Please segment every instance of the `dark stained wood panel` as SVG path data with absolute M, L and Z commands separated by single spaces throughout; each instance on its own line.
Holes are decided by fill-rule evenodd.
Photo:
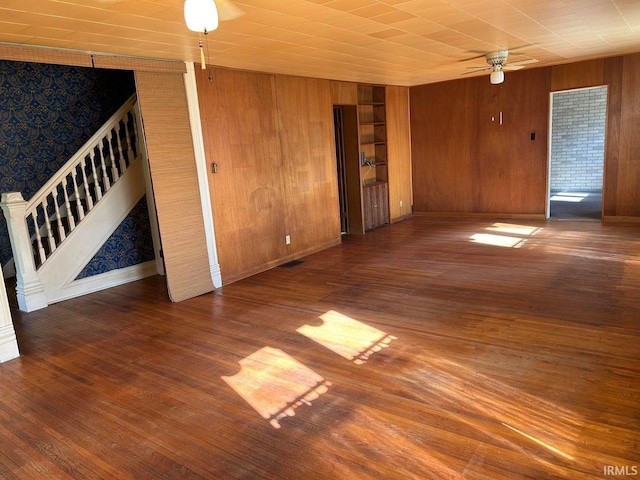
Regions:
M 214 288 L 211 274 L 201 201 L 189 115 L 183 75 L 177 73 L 137 72 L 135 74 L 137 93 L 144 127 L 145 141 L 159 226 L 168 291 L 172 301 L 179 301 L 209 292 Z
M 621 90 L 622 98 L 620 114 L 620 121 L 621 133 L 619 141 L 619 158 L 626 160 L 618 163 L 617 173 L 616 204 L 616 215 L 624 217 L 640 217 L 640 54 L 623 57 L 623 73 Z
M 474 150 L 473 155 L 478 175 L 473 191 L 477 200 L 476 211 L 486 213 L 531 214 L 545 215 L 547 188 L 549 93 L 550 69 L 534 69 L 521 72 L 508 72 L 504 83 L 497 85 L 490 84 L 485 77 L 474 78 L 475 94 Z
M 469 79 L 419 86 L 410 88 L 411 147 L 414 212 L 472 212 L 476 210 L 472 189 L 477 188 L 477 175 L 473 168 L 473 142 L 474 112 L 473 81 Z
M 551 91 L 560 91 L 581 88 L 601 86 L 605 83 L 604 80 L 607 59 L 598 59 L 593 61 L 573 63 L 555 66 L 551 68 L 552 73 L 551 84 Z
M 212 81 L 208 81 L 209 71 L 197 70 L 197 83 L 202 121 L 205 150 L 208 161 L 217 165 L 217 174 L 209 168 L 209 179 L 219 261 L 223 282 L 229 282 L 265 268 L 272 262 L 286 256 L 284 223 L 285 207 L 281 174 L 283 167 L 276 118 L 276 107 L 274 99 L 274 77 L 271 75 L 217 68 L 212 69 Z
M 387 86 L 385 104 L 386 110 L 386 129 L 388 168 L 389 214 L 391 222 L 400 220 L 411 214 L 412 199 L 411 170 L 411 147 L 409 101 L 409 89 L 404 87 Z
M 283 244 L 285 234 L 290 236 L 291 244 L 287 246 L 289 255 L 308 253 L 316 249 L 340 242 L 340 226 L 333 110 L 331 98 L 330 82 L 326 80 L 285 76 L 275 76 L 275 95 L 278 117 L 278 130 L 280 142 L 282 169 L 282 190 L 284 201 L 285 222 L 281 240 Z
M 32 313 L 13 312 L 22 357 L 1 365 L 3 391 L 0 397 L 0 476 L 12 479 L 70 478 L 201 479 L 471 479 L 603 479 L 606 466 L 640 465 L 637 443 L 640 412 L 640 263 L 640 225 L 602 224 L 598 222 L 512 222 L 508 226 L 491 219 L 447 219 L 415 217 L 362 235 L 347 237 L 343 244 L 311 256 L 294 269 L 277 268 L 225 286 L 215 292 L 172 305 L 159 276 L 60 303 Z M 306 397 L 307 380 L 317 381 L 321 389 Z M 275 408 L 263 416 L 248 400 Z
M 544 214 L 547 194 L 548 156 L 548 122 L 549 94 L 553 91 L 608 85 L 608 96 L 603 199 L 603 220 L 640 221 L 640 213 L 637 121 L 638 93 L 637 54 L 539 69 L 507 72 L 504 84 L 493 87 L 484 77 L 421 86 L 411 87 L 412 180 L 415 212 L 479 214 L 503 213 L 507 215 L 539 216 Z M 507 134 L 503 135 L 489 124 L 502 110 Z M 537 134 L 535 142 L 529 141 L 531 133 Z M 474 81 L 477 88 L 476 94 L 471 87 Z
M 605 139 L 605 151 L 602 205 L 603 219 L 611 218 L 616 215 L 617 209 L 618 187 L 618 165 L 625 160 L 620 158 L 620 136 L 622 132 L 621 113 L 623 98 L 622 86 L 623 70 L 623 57 L 607 58 L 604 82 L 608 87 L 607 92 L 607 113 Z

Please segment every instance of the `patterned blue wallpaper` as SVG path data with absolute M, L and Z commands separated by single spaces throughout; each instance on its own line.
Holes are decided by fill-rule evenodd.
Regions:
M 145 197 L 143 197 L 99 251 L 85 267 L 76 279 L 88 277 L 130 265 L 134 265 L 155 259 L 153 243 L 149 226 L 149 216 Z
M 27 201 L 136 90 L 132 72 L 6 61 L 0 61 L 0 192 L 20 191 Z M 134 245 L 141 241 L 149 243 L 141 251 L 148 252 L 141 255 L 136 246 L 131 252 L 121 252 L 116 255 L 107 247 L 93 260 L 86 276 L 140 263 L 140 258 L 147 258 L 151 238 L 146 203 L 142 203 L 138 212 L 125 220 L 110 242 L 117 243 L 117 236 L 125 234 L 127 240 L 123 245 L 131 245 L 131 239 L 135 238 Z M 5 264 L 12 256 L 4 217 L 0 214 L 0 263 Z

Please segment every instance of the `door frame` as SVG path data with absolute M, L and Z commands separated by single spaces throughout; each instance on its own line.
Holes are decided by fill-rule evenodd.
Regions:
M 601 191 L 602 193 L 602 204 L 604 204 L 606 165 L 606 157 L 607 121 L 609 113 L 609 93 L 608 84 L 574 88 L 549 92 L 549 118 L 547 158 L 547 183 L 546 194 L 545 219 L 550 221 L 551 209 L 551 205 L 552 155 L 553 121 L 553 99 L 555 94 L 602 88 L 606 88 L 607 96 L 605 110 L 604 128 L 605 126 L 604 137 L 603 159 L 602 163 L 603 171 Z M 604 217 L 604 209 L 602 205 L 601 210 L 601 222 Z

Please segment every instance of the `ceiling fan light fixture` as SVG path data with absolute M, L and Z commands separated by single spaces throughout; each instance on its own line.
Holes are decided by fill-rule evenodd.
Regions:
M 490 83 L 493 84 L 500 84 L 504 82 L 504 73 L 502 69 L 500 68 L 496 68 L 491 72 L 490 77 Z
M 213 0 L 185 0 L 184 7 L 184 15 L 187 28 L 192 31 L 196 32 L 205 33 L 205 34 L 218 28 L 219 17 L 217 9 Z

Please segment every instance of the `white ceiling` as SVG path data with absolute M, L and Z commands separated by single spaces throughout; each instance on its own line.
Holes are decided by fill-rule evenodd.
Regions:
M 504 49 L 517 52 L 508 59 L 513 62 L 527 61 L 525 69 L 640 51 L 640 0 L 234 0 L 245 13 L 237 19 L 221 22 L 220 28 L 207 36 L 209 62 L 216 65 L 259 71 L 372 83 L 414 85 L 453 79 L 471 70 L 466 67 L 486 65 L 481 53 Z M 198 34 L 186 30 L 183 18 L 183 0 L 1 0 L 0 5 L 0 42 L 53 47 L 94 52 L 199 62 Z

